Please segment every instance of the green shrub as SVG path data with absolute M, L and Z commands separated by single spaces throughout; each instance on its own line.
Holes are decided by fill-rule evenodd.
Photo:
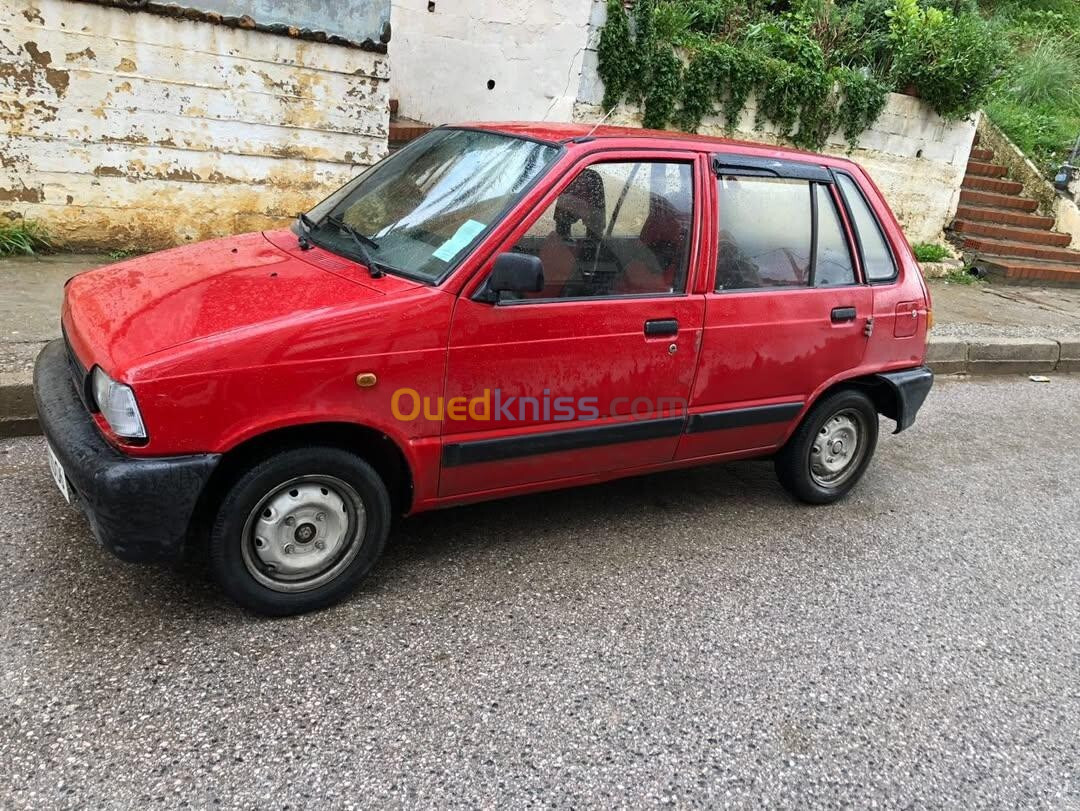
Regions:
M 898 0 L 890 15 L 890 35 L 894 50 L 893 78 L 898 88 L 913 87 L 921 98 L 941 115 L 948 118 L 958 118 L 974 112 L 985 99 L 1000 56 L 989 26 L 975 14 L 954 15 L 950 10 L 933 7 L 921 8 L 916 0 Z
M 0 223 L 0 256 L 20 255 L 32 255 L 39 252 L 47 252 L 52 247 L 49 241 L 47 230 L 36 221 L 28 220 L 6 223 Z
M 878 118 L 890 90 L 911 86 L 941 114 L 956 118 L 975 110 L 984 97 L 997 65 L 998 53 L 987 25 L 972 12 L 975 0 L 882 0 L 639 0 L 628 15 L 621 0 L 608 0 L 608 21 L 599 39 L 599 74 L 605 85 L 604 106 L 608 109 L 622 101 L 641 105 L 646 126 L 657 128 L 673 125 L 693 132 L 707 116 L 722 112 L 728 130 L 734 129 L 751 94 L 757 96 L 756 126 L 772 125 L 779 135 L 801 146 L 819 149 L 834 132 L 841 131 L 851 145 Z
M 931 243 L 919 243 L 912 246 L 913 251 L 916 258 L 919 262 L 933 263 L 942 261 L 950 256 L 948 249 L 942 245 Z

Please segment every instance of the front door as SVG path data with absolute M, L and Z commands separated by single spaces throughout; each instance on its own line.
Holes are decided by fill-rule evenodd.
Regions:
M 861 364 L 867 345 L 867 322 L 872 316 L 872 289 L 860 282 L 831 174 L 821 167 L 772 161 L 766 167 L 727 165 L 715 160 L 716 274 L 712 292 L 708 292 L 700 367 L 692 397 L 687 430 L 676 457 L 686 459 L 722 454 L 741 455 L 770 449 L 782 442 L 815 390 Z
M 488 261 L 481 275 L 485 279 L 498 253 L 512 251 L 537 255 L 544 264 L 545 285 L 539 292 L 489 302 L 470 285 L 457 303 L 451 328 L 445 399 L 448 413 L 444 421 L 440 496 L 479 494 L 608 471 L 632 469 L 672 460 L 684 423 L 684 411 L 692 383 L 704 311 L 704 297 L 688 295 L 688 281 L 702 248 L 695 237 L 701 179 L 693 154 L 652 152 L 609 155 L 574 167 Z

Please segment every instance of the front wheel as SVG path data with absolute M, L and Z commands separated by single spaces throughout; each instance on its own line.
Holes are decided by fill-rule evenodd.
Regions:
M 374 469 L 360 458 L 339 448 L 315 447 L 284 451 L 260 462 L 238 478 L 224 498 L 210 534 L 210 564 L 214 575 L 228 596 L 248 608 L 262 614 L 278 616 L 303 613 L 331 605 L 349 594 L 372 568 L 383 551 L 391 521 L 388 490 Z
M 863 475 L 875 450 L 878 436 L 878 414 L 872 402 L 863 392 L 852 389 L 845 389 L 830 395 L 817 403 L 808 413 L 783 449 L 776 455 L 774 463 L 778 478 L 787 491 L 797 499 L 812 504 L 825 504 L 834 502 L 848 493 Z

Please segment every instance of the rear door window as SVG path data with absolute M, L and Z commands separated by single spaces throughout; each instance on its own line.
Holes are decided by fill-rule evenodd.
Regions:
M 723 291 L 843 286 L 856 284 L 855 265 L 830 184 L 813 180 L 722 174 L 718 179 L 719 229 L 716 290 Z
M 719 228 L 717 290 L 733 290 L 772 287 L 801 287 L 809 284 L 812 252 L 811 185 L 802 180 L 731 175 L 721 175 L 718 180 Z
M 897 268 L 892 253 L 884 237 L 882 229 L 861 191 L 850 176 L 837 172 L 836 177 L 856 229 L 861 250 L 865 274 L 868 281 L 873 282 L 889 281 L 897 276 Z

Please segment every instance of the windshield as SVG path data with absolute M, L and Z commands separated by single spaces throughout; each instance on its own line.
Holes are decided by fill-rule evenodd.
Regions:
M 440 129 L 427 134 L 348 183 L 307 213 L 311 240 L 322 247 L 369 265 L 369 259 L 381 270 L 411 276 L 427 282 L 438 282 L 465 256 L 499 218 L 552 163 L 559 152 L 555 146 L 490 132 L 466 130 Z

